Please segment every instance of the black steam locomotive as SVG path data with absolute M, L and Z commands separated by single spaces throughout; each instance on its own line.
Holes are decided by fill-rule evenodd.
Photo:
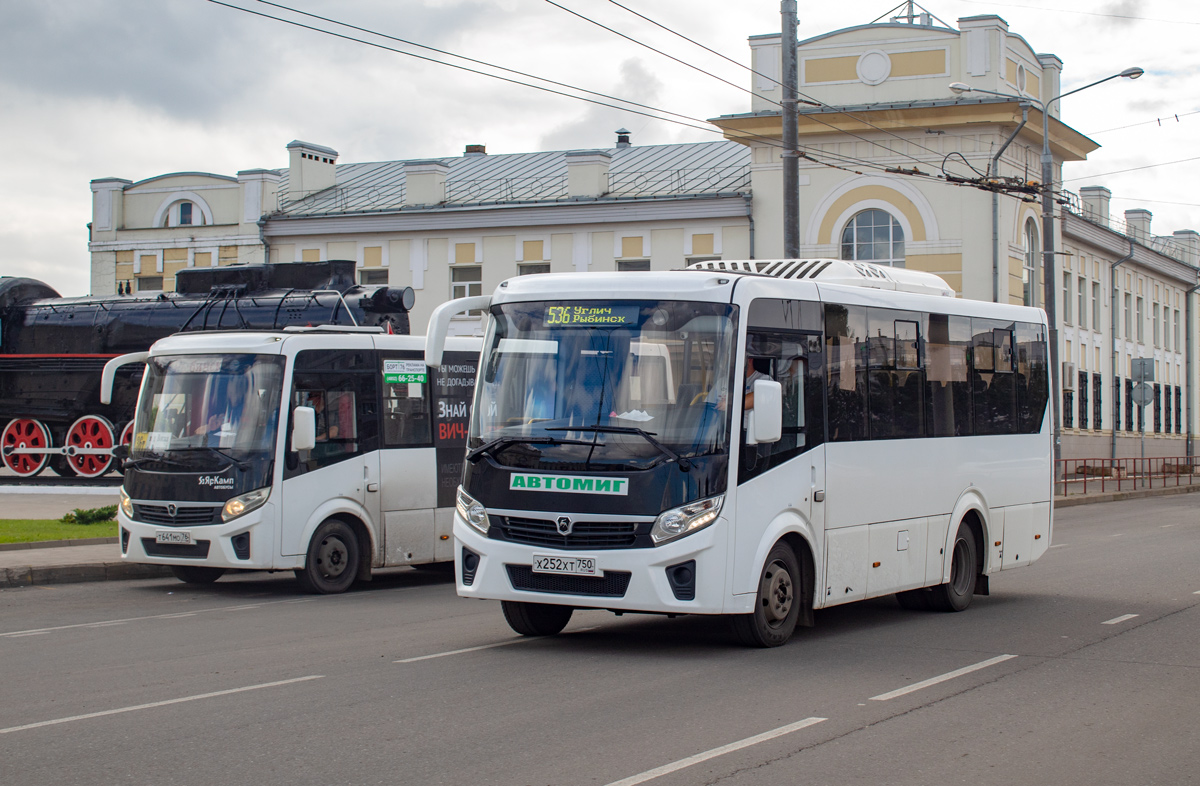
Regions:
M 132 439 L 132 419 L 143 371 L 141 364 L 123 366 L 117 372 L 110 406 L 99 403 L 101 371 L 108 360 L 123 354 L 147 350 L 155 340 L 179 332 L 211 330 L 273 330 L 290 326 L 341 325 L 379 326 L 391 332 L 407 334 L 414 290 L 355 284 L 355 261 L 328 261 L 184 269 L 177 273 L 175 293 L 143 293 L 101 297 L 62 298 L 49 286 L 28 278 L 0 277 L 0 455 L 4 466 L 21 478 L 34 477 L 48 465 L 60 475 L 94 478 L 118 468 L 111 449 Z

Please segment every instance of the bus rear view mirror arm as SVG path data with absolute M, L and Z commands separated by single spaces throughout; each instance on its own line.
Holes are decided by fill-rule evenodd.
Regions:
M 298 406 L 293 411 L 293 428 L 291 440 L 291 451 L 295 452 L 311 450 L 316 446 L 316 421 L 314 408 L 306 406 Z
M 107 405 L 112 403 L 112 391 L 116 370 L 121 366 L 134 363 L 144 363 L 150 354 L 147 350 L 123 355 L 113 358 L 106 363 L 102 372 L 100 391 L 100 402 Z
M 474 310 L 487 310 L 490 306 L 492 296 L 473 296 L 454 299 L 440 305 L 434 309 L 428 325 L 425 358 L 426 365 L 440 369 L 447 335 L 452 318 L 458 314 Z

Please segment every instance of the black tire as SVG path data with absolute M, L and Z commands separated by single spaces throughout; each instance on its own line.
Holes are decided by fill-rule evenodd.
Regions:
M 775 544 L 767 556 L 760 578 L 754 613 L 734 616 L 731 621 L 736 638 L 745 646 L 762 647 L 774 647 L 784 645 L 793 635 L 800 614 L 802 573 L 797 559 L 791 547 L 783 541 Z
M 962 523 L 958 529 L 951 553 L 951 570 L 949 582 L 933 587 L 928 594 L 930 606 L 937 611 L 956 612 L 964 610 L 970 605 L 976 585 L 978 545 L 974 533 L 966 523 Z
M 319 526 L 313 536 L 306 555 L 305 567 L 294 572 L 302 588 L 307 592 L 315 594 L 334 594 L 346 591 L 356 580 L 360 565 L 360 545 L 352 527 L 338 519 L 329 519 Z
M 900 592 L 896 594 L 897 601 L 903 609 L 914 611 L 926 611 L 931 608 L 930 599 L 931 590 L 925 589 L 918 589 Z
M 227 569 L 214 567 L 186 565 L 170 565 L 170 570 L 178 580 L 191 584 L 210 584 L 216 581 L 225 573 Z
M 555 635 L 562 631 L 571 619 L 574 609 L 568 606 L 509 601 L 502 601 L 502 608 L 506 620 L 513 630 L 522 636 L 548 636 Z

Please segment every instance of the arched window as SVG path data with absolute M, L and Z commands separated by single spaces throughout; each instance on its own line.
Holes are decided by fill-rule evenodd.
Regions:
M 162 220 L 162 226 L 168 227 L 189 226 L 197 226 L 204 225 L 205 219 L 200 206 L 189 200 L 182 200 L 172 204 L 166 212 Z
M 842 232 L 841 243 L 841 258 L 847 260 L 867 261 L 887 266 L 904 267 L 904 232 L 898 221 L 883 209 L 869 209 L 856 214 L 848 223 Z
M 1036 265 L 1039 245 L 1039 236 L 1036 223 L 1031 217 L 1025 223 L 1023 239 L 1024 243 L 1024 254 L 1022 270 L 1023 296 L 1023 304 L 1027 306 L 1036 306 Z

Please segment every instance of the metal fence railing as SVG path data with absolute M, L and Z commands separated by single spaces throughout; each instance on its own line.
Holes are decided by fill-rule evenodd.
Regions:
M 1055 482 L 1055 496 L 1063 496 L 1192 485 L 1200 484 L 1200 460 L 1194 457 L 1161 457 L 1155 458 L 1089 459 L 1060 459 Z

